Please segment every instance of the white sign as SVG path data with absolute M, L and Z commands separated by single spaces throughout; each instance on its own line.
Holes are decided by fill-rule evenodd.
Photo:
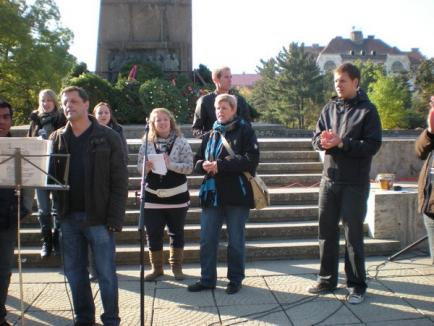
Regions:
M 22 156 L 21 163 L 21 177 L 22 179 L 21 186 L 28 187 L 43 187 L 47 185 L 47 176 L 50 159 L 49 155 L 52 153 L 52 143 L 50 140 L 46 140 L 34 138 L 10 137 L 0 137 L 0 186 L 16 186 L 15 173 L 15 158 L 7 159 L 14 154 L 17 148 L 19 148 Z M 34 167 L 31 163 L 35 165 Z

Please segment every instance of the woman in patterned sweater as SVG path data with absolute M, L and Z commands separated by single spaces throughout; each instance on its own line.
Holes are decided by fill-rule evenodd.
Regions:
M 137 168 L 142 173 L 144 165 L 146 175 L 145 198 L 145 225 L 148 237 L 150 260 L 153 270 L 145 276 L 145 281 L 153 281 L 163 274 L 163 241 L 164 229 L 167 224 L 170 241 L 170 255 L 169 262 L 176 280 L 183 280 L 182 266 L 184 242 L 184 228 L 185 220 L 190 201 L 186 175 L 191 173 L 193 168 L 193 154 L 187 139 L 183 137 L 171 112 L 164 108 L 156 108 L 150 113 L 148 142 L 146 147 L 145 140 L 140 149 Z M 147 154 L 162 154 L 168 171 L 165 175 L 154 173 L 152 160 L 148 160 L 143 163 L 145 155 L 145 148 L 147 148 Z

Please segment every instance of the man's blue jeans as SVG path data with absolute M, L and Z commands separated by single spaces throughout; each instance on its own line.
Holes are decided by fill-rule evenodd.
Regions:
M 67 218 L 61 221 L 62 249 L 64 259 L 65 273 L 71 289 L 74 308 L 76 318 L 75 323 L 91 323 L 95 322 L 95 308 L 89 279 L 88 266 L 88 245 L 91 249 L 94 257 L 95 266 L 98 274 L 98 280 L 101 298 L 104 312 L 100 317 L 104 325 L 120 325 L 118 301 L 118 282 L 116 273 L 115 258 L 115 245 L 114 236 L 104 225 L 94 226 L 86 226 L 86 213 L 79 212 L 70 214 Z
M 222 227 L 223 221 L 226 221 L 228 239 L 227 254 L 228 271 L 227 276 L 230 282 L 240 284 L 245 276 L 245 226 L 249 213 L 249 208 L 245 206 L 226 206 L 215 208 L 203 208 L 201 216 L 200 251 L 201 273 L 201 283 L 207 286 L 215 286 L 217 279 L 217 260 L 219 239 Z

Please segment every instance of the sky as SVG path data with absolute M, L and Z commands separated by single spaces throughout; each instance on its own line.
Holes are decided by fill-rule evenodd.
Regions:
M 230 66 L 233 73 L 255 73 L 261 59 L 267 60 L 277 56 L 282 47 L 288 47 L 291 42 L 303 43 L 307 46 L 315 43 L 324 46 L 333 38 L 337 36 L 348 38 L 353 28 L 362 31 L 364 36 L 373 35 L 391 46 L 395 46 L 402 51 L 409 51 L 413 48 L 418 48 L 428 58 L 434 57 L 434 0 L 366 0 L 362 1 L 344 0 L 193 0 L 193 68 L 197 68 L 199 64 L 204 64 L 211 69 L 222 66 Z M 70 51 L 81 61 L 86 62 L 90 71 L 95 70 L 98 30 L 99 8 L 100 0 L 55 0 L 60 10 L 62 25 L 72 30 L 75 36 Z

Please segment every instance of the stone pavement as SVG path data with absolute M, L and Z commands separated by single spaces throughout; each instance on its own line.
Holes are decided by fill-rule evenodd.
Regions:
M 291 260 L 251 262 L 247 264 L 246 275 L 242 290 L 234 295 L 227 295 L 224 291 L 227 282 L 225 265 L 221 264 L 218 269 L 219 282 L 216 290 L 197 293 L 187 293 L 186 286 L 196 281 L 201 269 L 197 264 L 185 266 L 186 280 L 180 282 L 173 279 L 169 270 L 166 268 L 167 275 L 157 282 L 145 283 L 145 325 L 278 325 L 400 325 L 405 326 L 434 325 L 434 267 L 426 253 L 414 251 L 399 258 L 399 260 L 381 265 L 387 257 L 369 257 L 367 264 L 370 277 L 368 290 L 365 302 L 359 305 L 350 305 L 345 302 L 346 289 L 341 286 L 335 293 L 320 297 L 306 293 L 306 288 L 315 278 L 318 267 L 318 260 Z M 24 286 L 25 325 L 72 325 L 72 315 L 63 275 L 58 269 L 25 269 L 23 274 Z M 121 266 L 118 270 L 119 278 L 121 325 L 140 325 L 140 302 L 139 269 L 131 266 Z M 14 273 L 8 299 L 9 320 L 19 326 L 19 291 L 18 274 Z M 102 312 L 97 285 L 93 284 L 97 305 L 97 317 Z M 344 271 L 341 263 L 340 271 Z

